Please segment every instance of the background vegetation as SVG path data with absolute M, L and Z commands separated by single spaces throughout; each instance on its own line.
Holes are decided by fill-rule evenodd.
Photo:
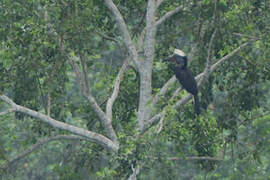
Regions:
M 270 11 L 270 1 L 264 0 L 148 0 L 107 0 L 103 1 L 93 0 L 58 0 L 1 0 L 0 5 L 0 169 L 1 179 L 60 179 L 64 180 L 95 179 L 264 179 L 270 179 Z M 170 69 L 162 60 L 172 54 L 174 48 L 181 48 L 189 55 L 189 67 L 197 78 L 200 88 L 199 94 L 203 113 L 199 116 L 194 115 L 193 102 L 187 92 L 181 90 Z

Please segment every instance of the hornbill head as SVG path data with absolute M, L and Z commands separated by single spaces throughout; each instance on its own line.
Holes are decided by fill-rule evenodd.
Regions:
M 183 68 L 185 68 L 187 65 L 187 58 L 185 54 L 182 50 L 178 49 L 175 49 L 173 54 L 172 56 L 165 59 L 164 58 L 164 62 L 169 62 L 176 63 L 176 65 L 181 66 Z

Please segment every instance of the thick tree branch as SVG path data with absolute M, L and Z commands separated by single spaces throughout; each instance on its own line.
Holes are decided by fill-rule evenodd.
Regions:
M 148 120 L 151 116 L 151 106 L 148 106 L 152 98 L 152 69 L 155 50 L 154 48 L 155 42 L 156 31 L 155 20 L 155 13 L 156 7 L 155 0 L 148 0 L 147 6 L 146 21 L 146 30 L 144 44 L 144 57 L 145 57 L 141 62 L 139 67 L 138 65 L 138 71 L 140 75 L 140 95 L 139 99 L 138 116 L 138 130 L 143 130 L 144 126 L 144 122 Z
M 132 58 L 137 66 L 139 65 L 138 58 L 138 56 L 135 45 L 133 43 L 130 35 L 126 24 L 120 12 L 113 2 L 112 0 L 105 0 L 105 4 L 112 13 L 113 15 L 114 16 L 119 28 L 123 35 L 125 44 L 127 48 L 129 54 Z
M 46 139 L 41 140 L 20 154 L 16 156 L 10 160 L 2 167 L 0 169 L 5 170 L 9 169 L 8 168 L 8 167 L 17 162 L 23 158 L 24 158 L 28 155 L 42 146 L 49 143 L 49 142 L 59 140 L 86 140 L 88 139 L 81 136 L 73 135 L 56 135 L 58 136 L 48 138 Z
M 155 23 L 156 28 L 158 26 L 164 22 L 172 16 L 177 13 L 182 9 L 182 6 L 179 6 L 173 10 L 168 12 L 162 17 L 157 21 Z M 137 49 L 139 53 L 141 51 L 142 43 L 143 45 L 143 40 L 145 36 L 146 32 L 146 28 L 144 28 L 141 33 L 138 39 L 137 44 Z M 161 1 L 157 2 L 157 7 L 161 4 L 163 0 L 159 0 Z
M 117 151 L 119 147 L 120 146 L 116 143 L 115 143 L 106 137 L 100 134 L 90 131 L 62 122 L 56 120 L 50 117 L 33 110 L 30 109 L 16 104 L 10 99 L 6 96 L 4 95 L 0 95 L 0 99 L 2 100 L 11 106 L 16 112 L 20 112 L 26 114 L 30 116 L 38 119 L 52 126 L 53 127 L 68 131 L 69 132 L 79 135 L 88 139 L 89 140 L 101 145 L 110 150 Z
M 143 42 L 146 32 L 146 28 L 144 28 L 141 33 L 137 41 L 137 51 L 138 53 L 142 51 Z

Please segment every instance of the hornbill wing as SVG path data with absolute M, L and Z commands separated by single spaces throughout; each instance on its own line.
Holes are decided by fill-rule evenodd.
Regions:
M 197 95 L 198 93 L 197 84 L 192 74 L 188 69 L 174 68 L 175 73 L 176 77 L 180 83 L 183 87 L 185 89 L 190 93 L 193 95 Z

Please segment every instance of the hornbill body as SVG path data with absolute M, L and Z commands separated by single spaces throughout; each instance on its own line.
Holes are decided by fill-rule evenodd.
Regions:
M 196 114 L 200 114 L 200 107 L 198 95 L 198 91 L 197 84 L 191 72 L 187 67 L 187 58 L 184 52 L 178 49 L 174 49 L 174 54 L 170 57 L 164 60 L 165 61 L 166 61 L 174 63 L 170 66 L 171 68 L 174 72 L 176 76 L 176 77 L 184 89 L 190 93 L 194 96 L 194 107 Z

